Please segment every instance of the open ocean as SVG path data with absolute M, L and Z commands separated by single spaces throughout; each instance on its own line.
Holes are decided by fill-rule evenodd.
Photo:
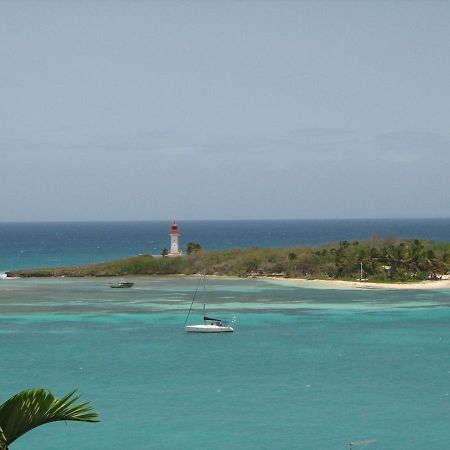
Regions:
M 92 401 L 103 419 L 99 424 L 57 423 L 43 426 L 24 435 L 10 449 L 59 450 L 230 449 L 254 449 L 347 450 L 351 441 L 358 443 L 352 449 L 447 450 L 450 446 L 450 290 L 373 290 L 322 288 L 288 282 L 210 277 L 207 286 L 208 313 L 235 320 L 235 334 L 201 335 L 184 333 L 183 323 L 197 283 L 196 277 L 136 277 L 133 289 L 109 289 L 110 279 L 0 279 L 0 333 L 3 361 L 0 382 L 1 401 L 22 389 L 42 386 L 61 396 L 76 387 L 86 400 Z M 0 224 L 0 272 L 11 268 L 85 263 L 147 252 L 153 253 L 168 245 L 170 223 L 164 222 L 108 223 Z M 182 244 L 193 240 L 207 249 L 232 247 L 301 245 L 385 235 L 420 237 L 450 242 L 450 220 L 381 221 L 303 221 L 179 222 Z M 201 305 L 196 305 L 189 322 L 200 320 Z

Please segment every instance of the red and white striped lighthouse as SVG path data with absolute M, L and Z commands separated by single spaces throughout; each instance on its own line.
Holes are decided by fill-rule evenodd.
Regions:
M 180 234 L 178 230 L 178 227 L 175 221 L 174 221 L 171 227 L 170 237 L 171 239 L 171 243 L 169 256 L 177 256 L 181 255 L 181 251 L 179 249 L 179 243 L 178 239 Z

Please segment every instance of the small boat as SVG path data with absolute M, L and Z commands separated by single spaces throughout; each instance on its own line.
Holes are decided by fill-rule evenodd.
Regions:
M 113 288 L 130 288 L 135 285 L 134 284 L 133 282 L 128 282 L 123 281 L 115 283 L 110 283 L 110 287 Z
M 197 288 L 194 294 L 184 325 L 185 331 L 189 332 L 206 333 L 234 332 L 234 329 L 230 323 L 221 319 L 212 318 L 207 316 L 205 312 L 206 305 L 203 303 L 203 323 L 194 325 L 186 325 L 197 293 L 200 285 L 197 285 Z M 205 274 L 203 278 L 204 282 L 204 291 L 205 293 L 206 278 Z
M 203 324 L 193 325 L 185 325 L 185 330 L 188 332 L 208 333 L 229 332 L 233 332 L 234 330 L 232 326 L 226 321 L 219 319 L 211 318 L 204 316 L 203 319 Z

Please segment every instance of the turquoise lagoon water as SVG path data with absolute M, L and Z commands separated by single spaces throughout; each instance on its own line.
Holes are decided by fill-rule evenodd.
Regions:
M 59 396 L 77 387 L 84 399 L 93 401 L 103 420 L 98 424 L 52 424 L 34 430 L 18 440 L 11 448 L 40 450 L 93 449 L 268 449 L 345 450 L 350 441 L 367 440 L 367 445 L 353 448 L 382 449 L 446 449 L 450 447 L 450 291 L 401 291 L 322 289 L 257 280 L 213 279 L 208 281 L 208 313 L 235 320 L 236 333 L 220 335 L 185 334 L 182 327 L 197 279 L 185 277 L 135 278 L 136 286 L 129 290 L 109 289 L 107 279 L 48 279 L 0 280 L 0 334 L 3 360 L 0 392 L 5 399 L 19 390 L 31 387 L 46 387 Z M 194 324 L 201 316 L 201 308 L 195 308 L 189 321 Z

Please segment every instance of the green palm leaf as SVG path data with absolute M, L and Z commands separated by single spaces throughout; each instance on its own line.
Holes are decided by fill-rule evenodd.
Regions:
M 0 450 L 2 442 L 2 435 L 6 440 L 6 444 L 9 445 L 22 435 L 32 429 L 44 424 L 57 421 L 70 421 L 99 422 L 99 417 L 89 402 L 81 403 L 76 403 L 80 396 L 75 396 L 76 390 L 73 391 L 59 399 L 54 397 L 50 392 L 44 389 L 33 389 L 23 391 L 15 395 L 5 402 L 0 407 Z
M 2 428 L 0 426 L 0 450 L 7 450 L 7 441 L 5 436 L 4 436 Z

